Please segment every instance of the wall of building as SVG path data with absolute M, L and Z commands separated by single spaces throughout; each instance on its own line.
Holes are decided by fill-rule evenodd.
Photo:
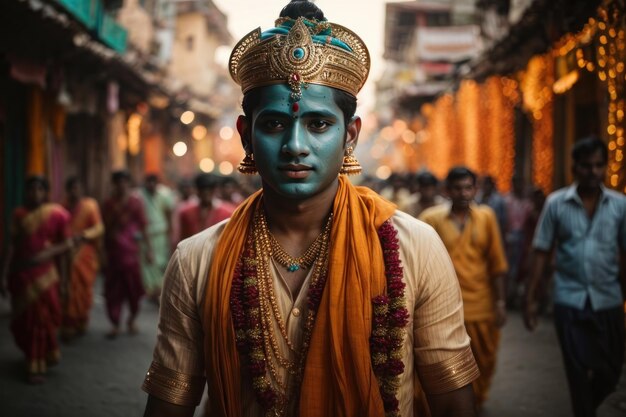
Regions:
M 139 0 L 125 0 L 123 6 L 117 13 L 117 21 L 128 30 L 128 41 L 138 50 L 144 54 L 150 54 L 154 37 L 154 28 L 151 15 L 140 5 Z
M 216 49 L 219 45 L 218 39 L 210 33 L 205 17 L 201 12 L 180 14 L 176 20 L 176 33 L 172 51 L 172 59 L 168 69 L 171 76 L 179 80 L 194 93 L 201 95 L 211 95 L 215 82 L 215 71 L 213 67 Z

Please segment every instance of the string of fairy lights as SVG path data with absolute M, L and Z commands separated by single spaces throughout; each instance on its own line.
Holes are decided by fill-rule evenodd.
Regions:
M 554 97 L 572 88 L 580 78 L 579 70 L 595 74 L 606 93 L 606 103 L 599 103 L 600 109 L 606 108 L 603 124 L 609 150 L 609 159 L 607 183 L 610 187 L 626 192 L 626 178 L 624 159 L 626 149 L 624 125 L 626 70 L 626 41 L 624 12 L 616 0 L 605 0 L 599 8 L 597 15 L 591 18 L 579 32 L 566 34 L 554 44 L 549 52 L 532 57 L 522 71 L 508 76 L 493 76 L 481 83 L 471 80 L 463 80 L 456 92 L 443 94 L 433 103 L 423 105 L 421 111 L 424 122 L 423 131 L 417 133 L 423 138 L 414 145 L 419 147 L 417 154 L 423 155 L 422 162 L 438 176 L 443 176 L 451 166 L 462 163 L 482 174 L 494 175 L 500 189 L 508 191 L 515 168 L 515 109 L 519 107 L 528 114 L 532 127 L 532 181 L 546 192 L 552 191 L 554 174 Z
M 506 77 L 494 76 L 489 78 L 483 83 L 478 83 L 472 80 L 463 81 L 456 95 L 448 94 L 442 95 L 432 104 L 427 104 L 422 107 L 422 115 L 426 118 L 425 140 L 419 153 L 426 154 L 425 163 L 434 174 L 443 177 L 452 165 L 464 164 L 482 175 L 492 175 L 496 180 L 499 189 L 507 192 L 510 188 L 510 180 L 513 175 L 515 155 L 514 137 L 514 110 L 519 101 L 518 84 L 515 80 Z

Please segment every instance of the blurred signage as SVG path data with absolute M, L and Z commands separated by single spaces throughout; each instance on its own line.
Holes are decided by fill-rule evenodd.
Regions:
M 433 62 L 427 61 L 425 62 L 420 62 L 419 66 L 422 70 L 426 74 L 430 76 L 443 75 L 447 75 L 452 73 L 454 69 L 454 65 L 448 62 Z
M 474 25 L 466 26 L 426 27 L 419 27 L 416 32 L 417 40 L 417 51 L 419 60 L 455 62 L 469 59 L 475 56 L 480 52 L 482 44 L 480 36 L 480 30 L 478 26 Z
M 100 0 L 55 0 L 60 4 L 73 16 L 82 23 L 89 29 L 95 32 L 100 41 L 101 41 L 112 49 L 119 53 L 124 53 L 127 47 L 127 31 L 115 21 L 115 17 L 104 11 L 103 2 Z
M 94 29 L 96 25 L 101 6 L 99 0 L 56 0 L 60 4 L 89 29 Z

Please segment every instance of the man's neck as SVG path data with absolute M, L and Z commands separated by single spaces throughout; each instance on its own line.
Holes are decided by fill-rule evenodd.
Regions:
M 213 201 L 214 200 L 209 200 L 211 201 L 201 201 L 199 206 L 200 206 L 201 209 L 207 210 L 211 210 L 214 208 Z
M 461 207 L 453 205 L 452 204 L 451 210 L 451 214 L 455 217 L 460 218 L 464 218 L 468 215 L 469 211 L 469 206 L 465 207 Z
M 28 210 L 35 210 L 42 206 L 45 203 L 41 202 L 38 202 L 34 203 L 28 203 L 25 205 Z
M 338 181 L 321 193 L 311 198 L 302 201 L 292 200 L 288 200 L 276 194 L 267 186 L 264 190 L 263 200 L 269 228 L 274 234 L 301 234 L 306 235 L 312 232 L 318 233 L 322 228 L 332 207 L 338 187 Z
M 577 188 L 577 192 L 579 196 L 582 200 L 591 200 L 598 199 L 601 194 L 602 191 L 600 187 L 592 187 L 590 188 L 579 185 Z

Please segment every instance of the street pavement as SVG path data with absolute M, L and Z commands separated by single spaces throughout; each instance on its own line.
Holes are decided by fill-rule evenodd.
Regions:
M 9 314 L 6 300 L 0 301 L 0 415 L 15 417 L 76 417 L 80 416 L 105 417 L 121 417 L 142 416 L 147 395 L 139 389 L 145 372 L 150 364 L 153 346 L 156 339 L 157 307 L 147 302 L 143 304 L 139 322 L 140 334 L 133 336 L 123 334 L 114 341 L 105 339 L 104 335 L 109 329 L 102 298 L 99 294 L 95 299 L 91 327 L 83 338 L 62 346 L 63 361 L 51 370 L 44 385 L 32 386 L 25 383 L 21 354 L 15 346 L 9 331 Z M 546 318 L 532 335 L 524 329 L 519 313 L 512 313 L 504 330 L 496 374 L 482 417 L 572 417 L 563 368 L 552 323 Z M 626 370 L 617 392 L 607 399 L 599 410 L 598 417 L 626 417 Z M 199 408 L 196 416 L 202 415 Z

